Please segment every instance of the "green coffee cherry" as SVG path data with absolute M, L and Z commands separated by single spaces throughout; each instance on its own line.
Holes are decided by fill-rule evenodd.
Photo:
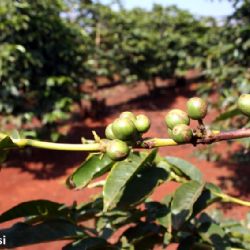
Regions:
M 130 119 L 126 118 L 119 118 L 115 120 L 112 125 L 112 129 L 113 133 L 115 136 L 117 138 L 124 141 L 126 140 L 130 140 L 136 132 L 136 128 L 134 124 Z
M 149 129 L 151 124 L 149 118 L 145 115 L 141 114 L 136 116 L 136 119 L 134 123 L 136 128 L 138 132 L 143 133 L 147 132 Z
M 248 116 L 250 116 L 250 94 L 243 94 L 239 97 L 238 102 L 238 107 L 240 111 L 244 114 Z
M 190 127 L 184 124 L 179 124 L 174 127 L 172 131 L 172 137 L 171 137 L 175 142 L 180 143 L 187 143 L 191 141 L 193 135 L 192 130 Z
M 190 124 L 190 120 L 186 112 L 183 111 L 179 109 L 174 109 L 167 113 L 167 115 L 165 117 L 165 122 L 168 128 L 173 129 L 174 127 L 175 126 L 179 124 L 184 124 L 188 125 Z
M 105 130 L 105 134 L 106 138 L 107 138 L 111 140 L 116 139 L 116 138 L 113 132 L 112 127 L 112 123 L 108 125 Z
M 136 118 L 136 117 L 132 112 L 128 111 L 125 111 L 120 114 L 120 118 L 127 118 L 134 122 L 135 122 Z
M 169 137 L 172 138 L 173 137 L 172 132 L 172 130 L 168 128 L 168 131 L 167 129 Z
M 120 161 L 125 159 L 128 155 L 130 150 L 129 149 L 128 145 L 124 142 L 120 140 L 116 139 L 112 140 L 107 143 L 106 152 L 109 158 L 113 160 L 114 161 Z
M 207 103 L 202 99 L 198 97 L 192 97 L 194 98 L 190 98 L 187 103 L 187 110 L 188 116 L 192 119 L 196 120 L 200 120 L 204 118 L 206 116 L 207 112 Z

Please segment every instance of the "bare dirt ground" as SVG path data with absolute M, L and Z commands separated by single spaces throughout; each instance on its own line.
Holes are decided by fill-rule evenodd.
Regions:
M 74 200 L 81 202 L 87 201 L 91 195 L 95 194 L 97 190 L 87 189 L 80 191 L 76 191 L 68 190 L 64 184 L 66 177 L 83 161 L 86 154 L 73 152 L 59 152 L 43 150 L 31 150 L 30 155 L 24 152 L 21 154 L 13 153 L 7 164 L 0 173 L 1 188 L 0 191 L 0 213 L 16 205 L 21 202 L 36 199 L 47 199 L 68 204 L 72 204 Z M 143 113 L 149 116 L 152 122 L 152 127 L 146 136 L 166 137 L 167 133 L 163 122 L 165 114 L 172 108 L 178 108 L 185 109 L 186 100 L 195 94 L 196 84 L 193 83 L 175 88 L 171 87 L 164 87 L 163 83 L 159 84 L 159 92 L 152 96 L 142 82 L 134 86 L 118 86 L 111 88 L 103 89 L 95 95 L 100 98 L 105 98 L 107 106 L 99 120 L 89 119 L 75 119 L 61 129 L 69 130 L 67 142 L 79 143 L 82 136 L 90 139 L 92 130 L 96 130 L 100 135 L 104 134 L 105 126 L 123 111 L 130 110 L 137 114 Z M 198 159 L 193 156 L 194 148 L 189 145 L 174 147 L 161 148 L 159 151 L 161 155 L 169 155 L 183 158 L 189 161 L 195 165 L 202 171 L 205 180 L 218 184 L 226 193 L 248 200 L 250 199 L 250 184 L 248 180 L 250 175 L 250 168 L 249 164 L 239 164 L 233 163 L 229 158 L 230 152 L 238 146 L 229 146 L 224 142 L 216 145 L 216 151 L 222 154 L 223 158 L 218 162 L 210 162 Z M 237 219 L 242 219 L 249 209 L 244 207 L 224 204 L 221 208 L 223 208 L 225 215 Z M 23 247 L 17 249 L 34 250 L 43 250 L 48 249 L 59 250 L 65 242 L 57 242 Z M 172 183 L 160 186 L 153 195 L 153 199 L 159 200 L 167 194 L 173 191 L 176 185 Z M 206 119 L 207 123 L 211 122 L 216 116 L 216 111 L 211 111 Z M 208 98 L 211 100 L 216 98 L 216 94 Z M 6 224 L 0 226 L 4 228 Z

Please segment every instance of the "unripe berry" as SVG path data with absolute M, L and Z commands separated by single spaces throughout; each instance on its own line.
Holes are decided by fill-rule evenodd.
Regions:
M 120 114 L 120 118 L 127 118 L 134 122 L 135 122 L 136 118 L 136 117 L 132 112 L 128 111 L 125 111 Z
M 113 132 L 112 127 L 112 123 L 108 125 L 105 130 L 105 134 L 106 138 L 110 139 L 113 140 L 111 139 L 116 139 L 116 138 Z
M 189 125 L 190 121 L 189 117 L 188 117 L 187 113 L 179 109 L 174 109 L 167 113 L 167 115 L 165 117 L 165 122 L 168 128 L 173 129 L 174 127 L 175 126 L 179 124 L 184 124 Z
M 239 97 L 238 102 L 238 107 L 240 111 L 244 114 L 248 116 L 250 116 L 250 94 L 243 94 Z
M 141 114 L 136 116 L 136 119 L 134 123 L 136 128 L 138 132 L 143 133 L 147 132 L 149 129 L 151 124 L 149 118 L 145 115 Z
M 116 139 L 112 140 L 107 143 L 106 152 L 109 158 L 115 161 L 119 161 L 125 159 L 128 155 L 130 150 L 129 149 L 128 145 L 124 142 L 120 140 Z
M 172 138 L 175 142 L 180 143 L 186 143 L 191 141 L 193 135 L 192 130 L 190 127 L 184 124 L 179 124 L 174 127 L 172 131 Z
M 126 118 L 118 118 L 113 122 L 112 127 L 113 135 L 114 133 L 115 137 L 121 140 L 127 140 L 131 139 L 136 132 L 136 128 L 134 124 L 130 119 Z
M 172 130 L 168 128 L 168 131 L 167 129 L 169 137 L 172 138 L 173 137 L 172 132 Z
M 207 103 L 202 99 L 198 97 L 192 97 L 194 98 L 190 98 L 187 103 L 187 110 L 188 116 L 192 119 L 196 120 L 200 120 L 204 118 L 206 116 L 207 112 Z

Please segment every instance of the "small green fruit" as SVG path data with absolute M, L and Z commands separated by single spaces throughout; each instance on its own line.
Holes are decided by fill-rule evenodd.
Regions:
M 248 116 L 250 116 L 250 94 L 243 94 L 239 97 L 238 102 L 238 107 L 240 111 L 244 114 Z
M 168 128 L 173 129 L 174 127 L 175 126 L 179 124 L 184 124 L 189 125 L 190 121 L 189 117 L 188 117 L 187 113 L 179 109 L 174 109 L 167 113 L 167 115 L 165 117 L 165 122 Z
M 136 119 L 134 123 L 136 128 L 138 132 L 143 133 L 147 132 L 149 130 L 151 123 L 149 119 L 146 115 L 141 114 L 136 116 Z
M 126 118 L 119 118 L 115 120 L 112 125 L 112 129 L 113 133 L 115 136 L 117 138 L 124 141 L 127 140 L 131 139 L 136 132 L 136 128 L 134 124 L 130 119 Z
M 136 117 L 132 112 L 128 111 L 125 111 L 120 114 L 120 118 L 127 118 L 134 122 L 135 122 L 136 118 Z
M 116 138 L 113 132 L 112 127 L 112 123 L 108 125 L 105 130 L 105 134 L 106 138 L 107 138 L 111 140 L 116 139 Z
M 172 131 L 172 137 L 171 137 L 175 142 L 180 143 L 187 143 L 191 141 L 193 135 L 192 130 L 190 127 L 184 124 L 179 124 L 174 127 Z
M 167 129 L 169 137 L 172 138 L 173 137 L 172 132 L 172 130 L 168 128 L 168 131 Z
M 188 116 L 192 119 L 196 120 L 200 120 L 204 118 L 205 117 L 207 113 L 207 109 L 208 107 L 206 102 L 202 99 L 198 97 L 192 97 L 194 98 L 190 98 L 187 103 L 187 110 Z
M 125 159 L 128 155 L 130 150 L 129 149 L 128 145 L 124 142 L 120 140 L 116 139 L 112 140 L 107 143 L 106 152 L 109 158 L 115 161 L 120 161 Z

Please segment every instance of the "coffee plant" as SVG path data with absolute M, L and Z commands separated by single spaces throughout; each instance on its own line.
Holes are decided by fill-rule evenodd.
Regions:
M 87 51 L 88 35 L 77 26 L 62 16 L 67 13 L 67 6 L 63 0 L 57 0 L 53 1 L 47 0 L 36 1 L 24 0 L 19 1 L 15 0 L 2 0 L 0 3 L 0 83 L 1 87 L 0 96 L 0 111 L 4 119 L 1 119 L 1 126 L 4 126 L 15 119 L 16 128 L 21 129 L 35 118 L 39 119 L 44 128 L 51 128 L 56 121 L 68 119 L 71 106 L 73 102 L 78 102 L 85 96 L 79 90 L 87 74 L 84 64 L 87 58 Z M 68 93 L 67 97 L 64 93 Z
M 107 127 L 105 132 L 106 138 L 100 138 L 97 133 L 93 131 L 93 139 L 82 139 L 82 144 L 68 144 L 39 141 L 0 133 L 1 160 L 5 159 L 9 151 L 27 146 L 55 150 L 86 151 L 91 153 L 67 179 L 66 183 L 69 188 L 77 190 L 85 188 L 102 187 L 102 191 L 92 200 L 86 203 L 75 204 L 69 206 L 47 200 L 33 200 L 19 204 L 0 215 L 0 223 L 22 218 L 23 222 L 18 222 L 9 228 L 0 230 L 0 235 L 6 235 L 7 240 L 7 248 L 14 248 L 20 246 L 64 239 L 70 241 L 62 248 L 66 250 L 73 249 L 128 249 L 152 249 L 157 245 L 163 249 L 172 243 L 178 243 L 178 249 L 250 249 L 250 222 L 249 214 L 245 221 L 237 221 L 226 219 L 218 213 L 209 213 L 205 209 L 216 202 L 229 203 L 250 207 L 250 201 L 246 201 L 227 195 L 217 186 L 212 183 L 205 182 L 199 169 L 187 162 L 177 157 L 161 156 L 157 154 L 157 148 L 167 146 L 209 144 L 221 141 L 250 137 L 250 129 L 245 128 L 229 131 L 217 131 L 211 130 L 205 125 L 203 120 L 207 112 L 207 103 L 199 97 L 188 99 L 186 111 L 175 109 L 166 114 L 165 121 L 171 138 L 146 138 L 142 135 L 150 128 L 150 119 L 144 115 L 135 116 L 131 111 L 124 112 Z M 150 196 L 158 185 L 171 181 L 179 183 L 175 191 L 167 196 L 160 202 L 153 201 Z M 238 98 L 237 110 L 245 115 L 249 120 L 250 106 L 250 94 L 244 94 Z M 92 219 L 93 227 L 85 227 L 85 221 Z M 190 119 L 197 120 L 197 127 L 190 127 Z M 120 234 L 116 242 L 112 241 L 113 233 Z
M 146 10 L 138 8 L 128 10 L 121 8 L 115 10 L 109 6 L 101 4 L 99 1 L 76 1 L 76 15 L 75 22 L 87 31 L 92 41 L 89 45 L 89 51 L 87 65 L 92 75 L 91 79 L 94 83 L 98 82 L 97 77 L 107 77 L 111 82 L 118 78 L 122 83 L 135 83 L 142 80 L 146 82 L 151 89 L 155 88 L 156 78 L 168 79 L 182 77 L 188 69 L 198 66 L 202 60 L 203 52 L 209 48 L 209 31 L 214 28 L 215 19 L 211 18 L 197 18 L 187 11 L 179 9 L 175 6 L 165 7 L 155 4 L 151 10 Z
M 206 77 L 208 83 L 200 85 L 199 93 L 207 94 L 215 91 L 220 94 L 217 102 L 213 105 L 224 114 L 216 119 L 217 124 L 221 125 L 222 128 L 249 126 L 249 124 L 247 120 L 243 118 L 239 121 L 235 122 L 235 119 L 230 119 L 239 115 L 236 104 L 238 96 L 250 90 L 249 57 L 250 53 L 250 24 L 249 13 L 250 5 L 249 1 L 233 0 L 235 9 L 233 14 L 227 17 L 223 24 L 224 25 L 216 26 L 216 29 L 211 29 L 209 35 L 213 37 L 214 43 L 210 43 L 209 47 L 203 54 L 201 65 L 203 66 L 203 73 Z
M 187 70 L 195 68 L 204 69 L 203 74 L 210 79 L 207 69 L 209 60 L 216 60 L 209 54 L 220 40 L 221 29 L 228 30 L 218 26 L 213 18 L 201 18 L 195 17 L 190 13 L 175 6 L 165 7 L 156 4 L 150 11 L 138 8 L 130 10 L 121 8 L 115 9 L 110 5 L 102 5 L 99 1 L 61 0 L 54 1 L 50 0 L 35 1 L 27 0 L 1 0 L 0 5 L 0 79 L 1 83 L 0 102 L 0 112 L 5 116 L 1 121 L 1 126 L 7 127 L 9 122 L 15 120 L 16 128 L 20 130 L 28 124 L 32 131 L 38 131 L 30 125 L 35 118 L 39 120 L 46 135 L 50 132 L 54 141 L 58 138 L 55 127 L 58 121 L 67 120 L 74 104 L 83 104 L 86 97 L 92 99 L 83 91 L 81 86 L 87 79 L 94 83 L 94 89 L 99 88 L 98 81 L 105 77 L 112 83 L 136 83 L 141 80 L 146 83 L 151 93 L 156 87 L 157 78 L 165 79 L 182 79 Z M 67 98 L 63 93 L 68 93 Z M 218 63 L 214 66 L 218 69 Z

